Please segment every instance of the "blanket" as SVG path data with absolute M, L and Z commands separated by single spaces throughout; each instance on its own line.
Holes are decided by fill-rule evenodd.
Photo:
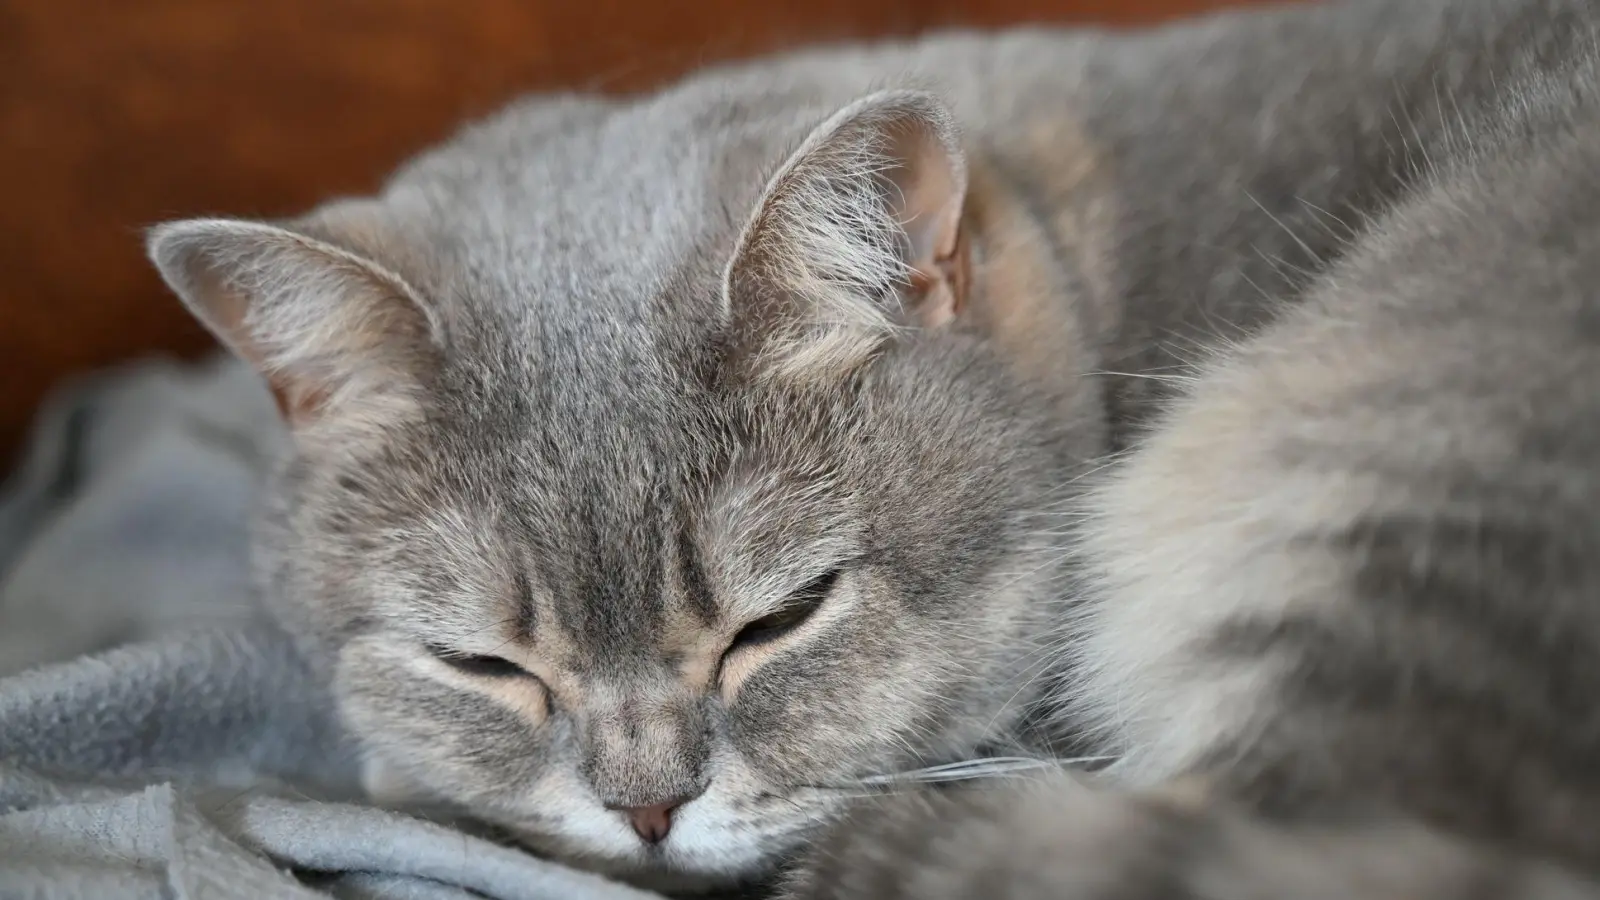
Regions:
M 344 898 L 413 900 L 478 897 L 537 900 L 640 900 L 654 896 L 490 842 L 450 822 L 362 805 L 353 746 L 287 640 L 247 590 L 247 527 L 256 477 L 282 434 L 269 395 L 250 370 L 219 358 L 196 366 L 152 360 L 64 387 L 44 408 L 22 460 L 0 496 L 0 898 Z

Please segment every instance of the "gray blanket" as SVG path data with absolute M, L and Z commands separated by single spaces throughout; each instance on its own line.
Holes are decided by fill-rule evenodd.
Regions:
M 635 900 L 652 896 L 479 839 L 445 824 L 360 805 L 352 749 L 284 639 L 253 604 L 245 587 L 247 510 L 260 460 L 280 434 L 270 400 L 251 372 L 229 361 L 192 367 L 150 362 L 66 388 L 44 411 L 21 466 L 0 493 L 0 691 L 0 898 L 259 898 L 263 897 L 452 898 L 481 896 L 535 900 Z

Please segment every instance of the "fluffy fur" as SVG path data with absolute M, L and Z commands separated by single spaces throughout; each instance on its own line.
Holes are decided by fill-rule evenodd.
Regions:
M 796 896 L 1200 897 L 1591 896 L 1583 874 L 1600 865 L 1595 666 L 1600 644 L 1600 366 L 1594 286 L 1600 283 L 1599 7 L 1585 0 L 1359 0 L 1244 14 L 1133 36 L 1015 32 L 826 51 L 709 72 L 647 98 L 547 97 L 521 103 L 408 164 L 379 195 L 268 226 L 209 220 L 157 228 L 151 256 L 197 315 L 269 375 L 295 434 L 269 490 L 260 543 L 264 587 L 363 739 L 375 794 L 451 801 L 536 849 L 648 884 L 693 887 L 755 879 L 798 856 L 786 888 Z M 1115 758 L 1094 788 L 1010 763 L 939 764 L 1069 754 Z M 802 602 L 809 584 L 831 585 L 813 611 L 770 640 L 744 641 L 741 629 Z M 628 809 L 672 806 L 670 833 L 655 843 L 630 830 Z M 923 783 L 1007 773 L 934 795 Z

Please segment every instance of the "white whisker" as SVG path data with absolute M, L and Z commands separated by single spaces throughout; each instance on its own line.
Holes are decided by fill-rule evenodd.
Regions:
M 993 757 L 960 761 L 900 772 L 866 777 L 856 780 L 860 785 L 885 786 L 912 784 L 922 785 L 950 783 L 1009 776 L 1032 772 L 1078 768 L 1114 760 L 1109 756 L 1090 756 L 1065 759 L 1055 759 L 1024 757 Z

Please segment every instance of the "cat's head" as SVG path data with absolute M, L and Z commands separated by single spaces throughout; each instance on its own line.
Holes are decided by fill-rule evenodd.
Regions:
M 1048 668 L 1061 565 L 1062 477 L 1098 443 L 1071 317 L 1041 233 L 1017 199 L 970 166 L 949 111 L 929 94 L 886 91 L 794 127 L 810 111 L 741 111 L 735 102 L 669 107 L 569 100 L 511 112 L 415 163 L 377 198 L 337 203 L 288 224 L 195 219 L 155 229 L 150 253 L 170 284 L 221 338 L 268 377 L 290 422 L 295 450 L 275 482 L 261 554 L 282 616 L 325 668 L 345 719 L 364 744 L 375 790 L 402 787 L 453 802 L 554 856 L 652 883 L 720 882 L 762 873 L 870 777 L 971 754 L 1015 727 L 1034 676 Z

